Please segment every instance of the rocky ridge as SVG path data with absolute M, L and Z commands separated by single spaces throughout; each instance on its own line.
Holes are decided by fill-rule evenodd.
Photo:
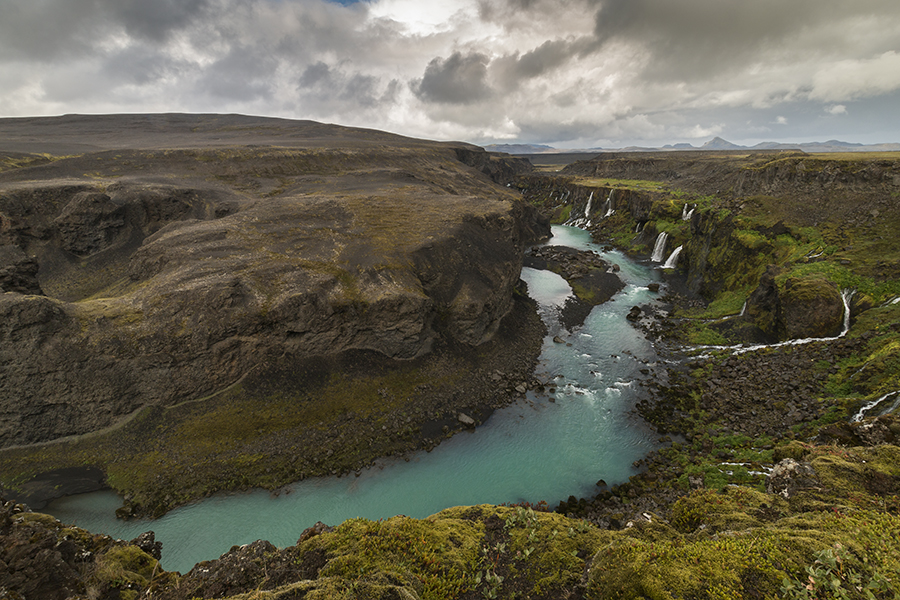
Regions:
M 425 354 L 439 336 L 474 346 L 490 338 L 510 309 L 524 245 L 540 231 L 533 214 L 511 194 L 474 175 L 458 156 L 478 165 L 476 149 L 418 145 L 380 150 L 361 133 L 350 149 L 324 148 L 257 148 L 146 150 L 125 147 L 0 172 L 0 243 L 2 248 L 3 382 L 0 389 L 4 417 L 0 445 L 28 444 L 101 429 L 144 405 L 167 405 L 213 393 L 248 375 L 294 359 L 368 349 L 402 361 Z

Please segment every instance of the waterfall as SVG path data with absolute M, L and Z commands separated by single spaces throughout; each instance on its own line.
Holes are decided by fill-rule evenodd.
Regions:
M 688 211 L 688 204 L 684 204 L 681 219 L 684 221 L 690 220 L 696 208 L 696 204 Z
M 886 399 L 899 393 L 900 391 L 894 391 L 886 394 L 873 401 L 866 403 L 850 420 L 850 422 L 860 422 L 865 416 L 866 412 L 874 408 Z M 889 412 L 895 407 L 892 407 L 887 411 Z
M 742 317 L 746 315 L 747 306 L 749 300 L 745 300 L 745 302 L 744 302 L 741 310 L 739 316 Z
M 676 267 L 678 258 L 682 250 L 683 245 L 679 245 L 671 254 L 665 263 L 662 268 L 667 269 Z
M 850 324 L 850 300 L 857 291 L 852 289 L 845 289 L 841 291 L 841 296 L 844 307 L 843 326 L 841 333 L 835 337 L 817 338 L 807 338 L 793 339 L 773 344 L 759 344 L 746 346 L 742 344 L 730 346 L 713 345 L 699 346 L 698 349 L 721 350 L 730 351 L 732 355 L 737 355 L 761 349 L 800 345 L 806 344 L 814 342 L 836 340 L 842 338 L 849 332 Z M 697 358 L 704 358 L 711 355 L 701 355 Z
M 842 300 L 844 307 L 843 327 L 839 337 L 843 337 L 848 333 L 850 326 L 850 307 L 849 303 L 856 291 L 851 289 L 844 289 L 841 293 Z
M 571 216 L 563 225 L 581 228 L 586 228 L 591 226 L 590 213 L 592 205 L 593 191 L 591 192 L 582 217 Z
M 666 232 L 660 232 L 656 240 L 653 251 L 650 259 L 654 262 L 661 262 L 663 259 L 667 237 L 668 237 Z
M 606 210 L 602 218 L 606 218 L 613 215 L 615 213 L 613 196 L 614 190 L 611 189 L 609 193 L 608 197 L 606 201 Z

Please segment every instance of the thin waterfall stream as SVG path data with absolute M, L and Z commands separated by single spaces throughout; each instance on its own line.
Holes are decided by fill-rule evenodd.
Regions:
M 646 285 L 660 281 L 660 274 L 648 265 L 636 263 L 617 251 L 604 252 L 592 242 L 588 231 L 556 225 L 548 245 L 563 245 L 596 252 L 620 266 L 619 275 L 627 286 L 609 301 L 594 308 L 581 327 L 569 332 L 560 325 L 559 312 L 573 292 L 566 281 L 553 272 L 524 268 L 522 274 L 548 328 L 536 376 L 547 383 L 544 393 L 529 391 L 526 399 L 498 411 L 480 428 L 456 435 L 429 452 L 420 452 L 403 459 L 386 459 L 354 476 L 308 479 L 295 484 L 277 497 L 264 490 L 217 495 L 174 510 L 158 520 L 118 521 L 113 513 L 122 501 L 112 490 L 61 498 L 45 510 L 63 522 L 128 540 L 150 529 L 163 544 L 162 567 L 186 573 L 198 561 L 214 559 L 234 545 L 266 539 L 279 546 L 293 545 L 302 531 L 320 521 L 333 526 L 351 517 L 377 519 L 402 514 L 421 519 L 450 506 L 548 501 L 552 505 L 570 495 L 592 497 L 599 479 L 615 485 L 636 472 L 631 464 L 657 447 L 655 434 L 633 411 L 640 392 L 639 382 L 658 360 L 652 343 L 624 318 L 631 307 L 655 299 Z M 562 337 L 566 343 L 554 343 L 554 337 Z

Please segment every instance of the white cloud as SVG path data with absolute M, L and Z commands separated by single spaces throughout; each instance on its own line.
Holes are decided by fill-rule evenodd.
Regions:
M 810 98 L 828 102 L 841 102 L 861 97 L 873 96 L 900 89 L 900 54 L 894 51 L 889 51 L 873 58 L 842 60 L 828 65 L 817 72 L 813 77 Z
M 808 129 L 839 121 L 821 118 L 823 108 L 848 126 L 878 117 L 880 134 L 900 138 L 898 117 L 882 99 L 900 91 L 900 4 L 893 0 L 755 0 L 749 3 L 709 0 L 453 0 L 439 3 L 416 0 L 371 0 L 345 6 L 325 0 L 189 0 L 151 4 L 143 0 L 34 0 L 3 11 L 0 27 L 0 116 L 89 112 L 193 111 L 248 112 L 380 128 L 415 136 L 483 141 L 519 135 L 535 142 L 596 145 L 603 140 L 635 144 L 650 140 L 667 142 L 765 132 L 776 122 L 779 136 L 816 134 Z
M 684 133 L 682 137 L 692 139 L 706 139 L 720 135 L 724 130 L 724 126 L 720 124 L 704 127 L 698 124 Z

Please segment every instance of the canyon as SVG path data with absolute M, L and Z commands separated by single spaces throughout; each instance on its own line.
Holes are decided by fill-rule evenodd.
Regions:
M 132 125 L 146 147 L 139 156 L 123 146 L 75 155 L 97 124 L 81 124 L 44 156 L 22 135 L 0 174 L 4 276 L 4 368 L 29 392 L 42 419 L 6 429 L 7 450 L 0 452 L 5 492 L 22 493 L 40 472 L 101 462 L 109 484 L 127 494 L 122 516 L 157 513 L 220 489 L 276 487 L 286 480 L 352 470 L 379 456 L 423 447 L 461 428 L 460 411 L 483 419 L 532 387 L 543 328 L 517 281 L 522 262 L 565 275 L 582 306 L 616 295 L 615 265 L 563 249 L 527 247 L 548 234 L 548 221 L 586 229 L 597 243 L 653 265 L 662 272 L 661 296 L 633 308 L 633 325 L 651 339 L 664 364 L 635 410 L 662 435 L 663 445 L 636 463 L 641 472 L 611 487 L 598 481 L 596 495 L 543 505 L 453 507 L 426 518 L 354 519 L 299 531 L 297 545 L 279 549 L 263 541 L 239 547 L 182 575 L 161 570 L 152 536 L 126 542 L 84 532 L 10 501 L 2 512 L 3 564 L 21 589 L 138 597 L 401 598 L 800 597 L 804 585 L 839 587 L 852 597 L 892 597 L 900 572 L 896 392 L 900 385 L 900 250 L 893 235 L 900 223 L 900 160 L 891 153 L 852 156 L 750 151 L 606 154 L 557 170 L 479 151 L 475 147 L 397 139 L 385 134 L 305 124 L 293 150 L 273 145 L 297 124 L 253 123 L 254 132 L 274 146 L 232 149 L 241 118 L 224 127 L 208 119 L 156 137 L 146 122 Z M 54 396 L 81 401 L 82 389 L 107 410 L 71 432 L 58 430 L 66 406 L 45 406 Z M 290 424 L 314 443 L 272 435 L 254 414 L 282 420 L 286 405 L 311 408 L 305 422 Z M 4 414 L 30 419 L 10 385 Z M 231 149 L 189 146 L 193 128 Z M 121 374 L 87 383 L 121 352 Z M 110 424 L 138 410 L 115 434 L 85 433 Z M 578 332 L 585 311 L 573 310 L 567 327 Z M 374 440 L 362 455 L 347 454 L 363 440 Z M 70 432 L 82 438 L 35 446 Z M 198 475 L 202 485 L 185 491 L 184 480 Z M 20 576 L 40 563 L 46 576 Z M 189 455 L 186 436 L 204 452 Z M 65 178 L 45 188 L 49 173 Z

